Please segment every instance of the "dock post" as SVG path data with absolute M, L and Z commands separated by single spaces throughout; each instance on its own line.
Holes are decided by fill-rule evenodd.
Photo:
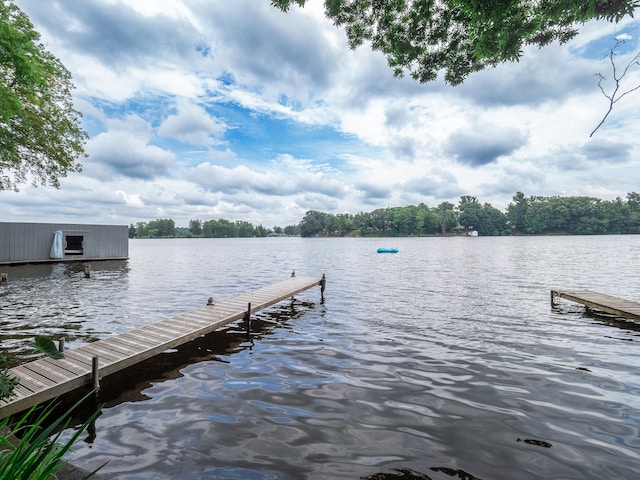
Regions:
M 86 278 L 90 278 L 91 267 L 90 264 L 83 264 L 84 270 L 85 279 Z
M 246 328 L 246 332 L 249 337 L 251 330 L 251 303 L 248 303 L 248 307 L 246 313 L 245 312 Z
M 326 284 L 326 277 L 324 273 L 320 281 L 321 293 L 321 300 L 324 301 L 324 292 Z
M 8 280 L 8 274 L 6 273 L 0 273 L 0 284 L 2 283 L 6 283 Z
M 98 356 L 93 356 L 92 359 L 92 377 L 93 387 L 96 393 L 98 392 L 100 388 L 99 379 L 99 360 Z
M 65 347 L 65 342 L 64 338 L 60 338 L 58 342 L 58 350 L 60 353 L 64 353 Z

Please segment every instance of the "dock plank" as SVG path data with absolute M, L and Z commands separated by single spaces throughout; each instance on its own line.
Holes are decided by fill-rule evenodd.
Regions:
M 250 302 L 252 314 L 315 286 L 320 286 L 324 292 L 324 275 L 322 279 L 307 277 L 291 277 L 283 281 L 257 289 L 211 305 L 207 305 L 195 310 L 117 335 L 111 336 L 66 352 L 64 359 L 57 360 L 44 358 L 10 369 L 9 373 L 19 378 L 20 382 L 11 398 L 0 400 L 0 419 L 25 410 L 37 404 L 51 399 L 91 383 L 93 357 L 98 357 L 100 379 L 155 356 L 170 348 L 174 348 L 243 318 Z
M 563 298 L 570 301 L 584 305 L 589 308 L 632 320 L 636 322 L 640 321 L 640 303 L 601 293 L 589 290 L 551 290 L 551 296 L 552 306 L 557 298 Z
M 53 359 L 46 358 L 41 359 L 42 363 L 48 365 L 55 366 L 68 372 L 68 376 L 75 375 L 81 375 L 85 373 L 87 368 L 85 364 L 79 364 L 79 362 L 72 361 L 68 358 L 62 359 L 55 361 L 49 361 Z

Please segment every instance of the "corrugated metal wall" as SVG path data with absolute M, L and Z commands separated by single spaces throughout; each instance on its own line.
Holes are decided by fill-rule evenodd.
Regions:
M 55 230 L 61 230 L 65 236 L 83 236 L 83 255 L 65 255 L 65 260 L 99 259 L 104 258 L 128 258 L 128 227 L 117 225 L 89 225 L 73 224 L 0 222 L 0 262 L 27 262 L 48 261 Z

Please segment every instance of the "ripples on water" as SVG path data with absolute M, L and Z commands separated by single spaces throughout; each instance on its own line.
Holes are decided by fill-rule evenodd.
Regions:
M 640 237 L 596 237 L 366 239 L 275 239 L 131 241 L 129 261 L 93 263 L 91 279 L 85 279 L 79 266 L 61 264 L 9 268 L 10 283 L 0 288 L 0 332 L 3 352 L 15 362 L 32 354 L 27 344 L 34 334 L 64 335 L 71 347 L 201 307 L 211 295 L 219 300 L 283 279 L 294 269 L 301 275 L 329 277 L 324 304 L 315 288 L 260 314 L 257 331 L 247 340 L 239 324 L 145 363 L 104 385 L 106 407 L 96 424 L 96 438 L 74 448 L 75 463 L 88 468 L 110 461 L 103 473 L 112 479 L 300 479 L 359 478 L 372 479 L 634 479 L 640 459 L 640 333 L 622 324 L 585 316 L 582 307 L 562 301 L 558 310 L 550 307 L 551 288 L 585 288 L 640 301 L 637 268 L 640 258 Z M 377 246 L 399 246 L 399 254 L 375 254 Z

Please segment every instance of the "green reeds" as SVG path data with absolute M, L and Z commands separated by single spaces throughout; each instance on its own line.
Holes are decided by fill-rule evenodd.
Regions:
M 84 422 L 67 441 L 61 442 L 62 433 L 69 427 L 73 411 L 92 393 L 90 393 L 61 415 L 53 417 L 55 405 L 48 406 L 39 412 L 37 406 L 32 408 L 14 423 L 11 419 L 3 419 L 0 423 L 0 480 L 47 480 L 56 479 L 56 474 L 64 465 L 62 458 L 87 428 L 97 417 L 101 413 L 99 409 Z M 9 432 L 13 432 L 19 440 L 16 445 L 9 440 Z M 87 475 L 84 479 L 91 478 L 102 466 Z

